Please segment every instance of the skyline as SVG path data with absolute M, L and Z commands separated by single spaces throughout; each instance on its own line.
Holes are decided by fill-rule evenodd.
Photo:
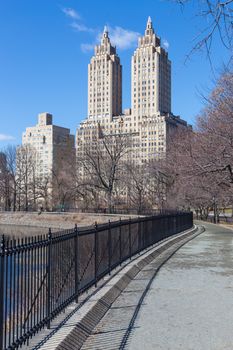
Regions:
M 137 38 L 143 34 L 148 16 L 150 15 L 154 24 L 157 35 L 161 38 L 163 45 L 168 51 L 169 57 L 172 62 L 172 112 L 193 124 L 195 116 L 202 107 L 202 101 L 198 94 L 198 90 L 205 93 L 211 87 L 213 76 L 209 63 L 201 53 L 192 56 L 190 61 L 184 66 L 185 55 L 189 52 L 187 42 L 192 39 L 193 28 L 188 26 L 192 12 L 190 7 L 182 13 L 178 6 L 167 2 L 157 1 L 157 7 L 153 1 L 147 1 L 150 5 L 147 9 L 136 7 L 133 18 L 127 16 L 131 9 L 129 5 L 119 1 L 119 6 L 113 12 L 102 14 L 101 7 L 106 1 L 99 1 L 99 12 L 93 2 L 91 12 L 86 4 L 79 4 L 75 1 L 65 1 L 63 5 L 52 2 L 48 4 L 43 0 L 33 5 L 27 0 L 21 6 L 14 1 L 4 2 L 1 6 L 0 18 L 3 35 L 0 39 L 1 47 L 6 48 L 0 54 L 0 74 L 2 78 L 0 82 L 0 96 L 2 96 L 0 107 L 0 149 L 9 143 L 20 144 L 23 131 L 29 126 L 35 125 L 38 114 L 44 112 L 52 113 L 54 117 L 54 124 L 70 128 L 73 135 L 80 121 L 87 117 L 87 66 L 94 52 L 93 46 L 98 43 L 99 39 L 105 25 L 107 25 L 111 41 L 115 44 L 123 66 L 123 109 L 131 107 L 130 95 L 131 75 L 131 57 L 137 46 Z M 212 62 L 217 69 L 221 69 L 222 62 L 227 61 L 227 54 L 217 41 L 213 47 L 216 52 Z M 14 25 L 10 27 L 9 16 Z M 183 30 L 183 25 L 187 25 L 187 31 Z M 175 26 L 168 21 L 174 20 Z M 123 6 L 125 11 L 120 16 Z M 15 12 L 11 12 L 13 4 Z

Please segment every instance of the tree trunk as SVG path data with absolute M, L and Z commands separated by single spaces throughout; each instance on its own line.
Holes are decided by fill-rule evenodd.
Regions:
M 108 213 L 112 213 L 112 192 L 109 191 L 107 196 L 108 206 Z

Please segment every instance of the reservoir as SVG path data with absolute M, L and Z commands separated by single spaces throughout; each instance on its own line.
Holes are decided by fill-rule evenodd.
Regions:
M 6 236 L 12 238 L 20 238 L 29 237 L 47 234 L 48 232 L 48 228 L 43 227 L 20 225 L 0 224 L 0 236 L 4 234 Z

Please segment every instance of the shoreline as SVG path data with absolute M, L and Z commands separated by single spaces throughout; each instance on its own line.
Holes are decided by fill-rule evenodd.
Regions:
M 100 224 L 106 223 L 110 220 L 111 221 L 117 221 L 121 219 L 127 219 L 134 216 L 125 215 L 111 214 L 82 213 L 55 213 L 43 212 L 39 215 L 38 212 L 0 212 L 0 226 L 5 225 L 23 227 L 31 227 L 37 228 L 58 230 L 71 229 L 77 224 L 78 227 L 91 226 L 95 224 L 95 223 Z

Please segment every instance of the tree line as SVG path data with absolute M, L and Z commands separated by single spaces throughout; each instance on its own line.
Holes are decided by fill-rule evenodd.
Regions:
M 148 162 L 141 165 L 131 160 L 131 140 L 128 136 L 121 133 L 105 137 L 99 135 L 99 130 L 95 130 L 97 135 L 92 137 L 92 142 L 85 142 L 79 145 L 80 149 L 76 158 L 69 156 L 69 149 L 65 152 L 63 148 L 57 156 L 57 163 L 48 176 L 38 174 L 35 150 L 29 146 L 15 147 L 10 145 L 0 153 L 0 198 L 1 208 L 5 210 L 37 210 L 41 206 L 47 210 L 51 210 L 71 208 L 79 208 L 83 210 L 105 210 L 111 212 L 118 209 L 126 210 L 133 209 L 139 213 L 152 209 L 174 208 L 179 209 L 194 209 L 203 217 L 207 216 L 210 210 L 232 206 L 233 195 L 233 75 L 229 70 L 221 75 L 209 97 L 205 101 L 205 107 L 197 118 L 195 129 L 179 128 L 167 141 L 167 152 L 165 158 Z
M 9 146 L 0 153 L 0 204 L 2 210 L 37 210 L 42 208 L 46 210 L 63 210 L 76 208 L 84 210 L 106 210 L 106 212 L 112 212 L 120 209 L 124 211 L 130 209 L 134 210 L 139 213 L 152 208 L 163 208 L 165 199 L 164 179 L 154 162 L 140 166 L 132 162 L 130 154 L 131 148 L 129 137 L 121 133 L 105 137 L 99 139 L 97 130 L 96 137 L 82 145 L 82 152 L 78 153 L 76 160 L 69 152 L 68 148 L 65 153 L 64 147 L 57 156 L 54 166 L 47 174 L 40 174 L 40 168 L 43 169 L 43 161 L 39 165 L 35 149 L 28 145 L 17 147 Z
M 194 208 L 202 217 L 207 217 L 210 210 L 218 210 L 221 208 L 232 207 L 233 201 L 233 113 L 233 72 L 228 70 L 222 74 L 210 95 L 205 102 L 205 107 L 197 118 L 195 129 L 193 131 L 187 130 L 177 133 L 175 137 L 169 145 L 166 162 L 164 166 L 166 171 L 170 178 L 169 200 L 172 205 Z

